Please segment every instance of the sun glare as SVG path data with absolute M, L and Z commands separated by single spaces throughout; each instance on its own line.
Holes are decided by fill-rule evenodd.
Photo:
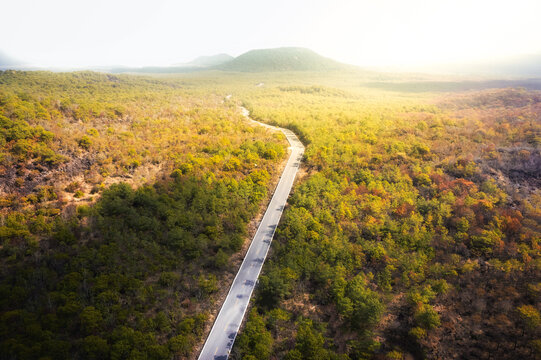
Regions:
M 288 46 L 308 47 L 326 56 L 357 65 L 374 65 L 405 66 L 502 57 L 541 51 L 538 38 L 541 33 L 541 24 L 537 18 L 541 11 L 541 2 L 528 0 L 508 1 L 465 0 L 443 1 L 412 0 L 354 1 L 297 1 L 293 3 L 281 0 L 270 3 L 251 2 L 246 0 L 182 2 L 166 0 L 151 3 L 146 1 L 86 1 L 78 2 L 59 0 L 45 2 L 23 0 L 3 2 L 4 14 L 26 14 L 22 16 L 6 16 L 0 24 L 0 31 L 5 34 L 0 41 L 0 49 L 26 62 L 50 66 L 125 65 L 166 65 L 190 60 L 195 56 L 228 53 L 235 56 L 253 48 Z

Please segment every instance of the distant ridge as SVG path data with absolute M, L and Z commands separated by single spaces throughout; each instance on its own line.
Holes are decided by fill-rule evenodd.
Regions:
M 198 67 L 206 67 L 217 66 L 230 61 L 234 59 L 234 57 L 230 55 L 226 54 L 216 54 L 218 55 L 206 56 L 200 56 L 190 62 L 183 64 L 178 64 L 181 65 L 191 66 Z
M 225 53 L 208 56 L 200 56 L 189 62 L 173 64 L 169 66 L 151 66 L 135 67 L 119 65 L 93 66 L 84 67 L 54 66 L 42 66 L 26 62 L 8 55 L 0 49 L 0 70 L 6 70 L 10 69 L 31 71 L 36 70 L 47 70 L 57 72 L 65 72 L 87 70 L 116 73 L 157 73 L 168 74 L 197 72 L 210 70 L 240 72 L 312 71 L 316 72 L 337 71 L 354 72 L 361 71 L 382 74 L 383 78 L 389 76 L 384 74 L 405 74 L 414 73 L 423 74 L 461 76 L 465 77 L 480 76 L 485 80 L 489 79 L 512 80 L 535 80 L 533 85 L 537 90 L 541 72 L 541 53 L 519 55 L 480 61 L 467 61 L 443 64 L 425 65 L 410 68 L 404 67 L 388 68 L 378 67 L 362 68 L 352 65 L 344 64 L 322 56 L 309 49 L 297 47 L 284 47 L 280 48 L 251 50 L 235 58 Z
M 176 64 L 172 66 L 160 67 L 154 67 L 150 66 L 138 68 L 121 67 L 113 68 L 110 71 L 116 73 L 122 72 L 141 73 L 183 73 L 208 70 L 230 71 L 241 72 L 267 72 L 290 71 L 321 71 L 350 70 L 358 68 L 351 65 L 346 65 L 320 55 L 311 50 L 305 48 L 291 47 L 284 47 L 282 48 L 251 50 L 235 58 L 226 54 L 221 54 L 210 56 L 201 56 L 188 63 Z
M 218 55 L 204 56 L 200 56 L 193 60 L 187 63 L 182 63 L 174 64 L 171 66 L 159 66 L 129 67 L 121 66 L 108 68 L 111 73 L 189 73 L 213 68 L 234 59 L 231 55 L 225 54 L 216 54 Z
M 464 67 L 466 71 L 472 74 L 476 74 L 498 76 L 527 77 L 541 78 L 541 54 L 537 53 L 538 54 L 532 54 L 516 56 L 488 61 L 481 63 L 468 64 Z
M 25 64 L 23 62 L 8 55 L 1 51 L 0 52 L 0 69 L 17 68 Z
M 290 47 L 283 48 L 251 50 L 239 56 L 228 62 L 214 67 L 219 70 L 246 72 L 264 72 L 287 71 L 325 71 L 350 69 L 354 68 L 353 66 L 342 64 L 331 59 L 326 58 L 306 48 Z

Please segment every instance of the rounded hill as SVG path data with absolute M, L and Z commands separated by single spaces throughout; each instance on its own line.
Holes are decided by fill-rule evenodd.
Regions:
M 228 71 L 251 72 L 293 71 L 318 71 L 341 70 L 351 68 L 349 66 L 324 57 L 308 49 L 292 47 L 287 48 L 265 49 L 252 50 L 243 54 L 228 62 L 215 67 L 218 69 Z

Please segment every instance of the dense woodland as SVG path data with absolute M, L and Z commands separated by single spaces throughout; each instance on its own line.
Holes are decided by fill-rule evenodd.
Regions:
M 533 358 L 541 356 L 541 301 L 540 192 L 541 93 L 518 89 L 492 90 L 463 94 L 402 94 L 311 86 L 278 86 L 244 94 L 244 100 L 257 119 L 296 129 L 308 144 L 305 162 L 308 175 L 295 189 L 273 244 L 272 254 L 265 267 L 246 329 L 235 344 L 234 354 L 239 358 L 332 359 L 401 358 Z
M 366 86 L 364 74 L 229 74 L 205 73 L 177 76 L 136 77 L 86 73 L 65 74 L 8 72 L 0 73 L 1 220 L 0 227 L 0 355 L 7 359 L 60 358 L 158 359 L 196 357 L 196 345 L 212 321 L 218 295 L 236 269 L 231 263 L 247 238 L 247 225 L 264 203 L 287 143 L 280 137 L 246 124 L 236 106 L 243 103 L 257 120 L 294 129 L 306 146 L 304 165 L 279 226 L 255 293 L 248 319 L 233 348 L 232 359 L 405 359 L 409 358 L 506 359 L 541 357 L 541 196 L 540 191 L 541 93 L 522 89 L 498 89 L 448 93 Z
M 181 358 L 192 353 L 202 336 L 221 289 L 220 283 L 232 276 L 231 255 L 239 252 L 247 238 L 247 226 L 267 197 L 270 181 L 285 153 L 285 138 L 248 124 L 231 104 L 223 104 L 222 98 L 192 91 L 186 86 L 148 79 L 87 73 L 62 74 L 6 72 L 0 74 L 0 359 L 105 359 L 152 359 Z

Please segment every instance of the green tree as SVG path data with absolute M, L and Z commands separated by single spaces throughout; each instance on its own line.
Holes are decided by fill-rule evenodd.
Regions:
M 439 315 L 430 305 L 424 304 L 420 309 L 416 311 L 415 315 L 415 319 L 418 324 L 423 328 L 429 330 L 437 327 L 441 324 Z
M 238 341 L 238 345 L 242 358 L 252 356 L 257 359 L 269 359 L 272 353 L 273 340 L 270 332 L 266 328 L 264 320 L 257 312 L 255 306 L 250 312 L 249 319 L 243 332 L 239 336 Z
M 86 359 L 94 360 L 98 360 L 108 358 L 109 354 L 109 346 L 106 340 L 98 336 L 94 335 L 90 335 L 83 339 L 81 350 L 82 355 Z
M 101 312 L 92 306 L 88 306 L 83 309 L 80 316 L 81 325 L 85 333 L 90 334 L 97 333 L 100 329 L 103 319 Z

